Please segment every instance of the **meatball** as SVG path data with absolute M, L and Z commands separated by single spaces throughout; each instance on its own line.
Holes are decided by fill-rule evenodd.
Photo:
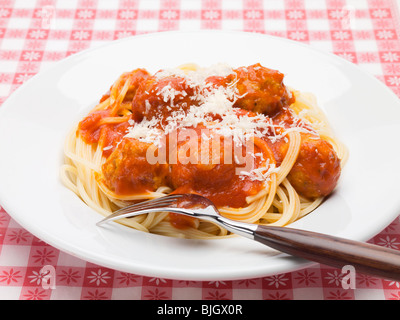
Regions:
M 330 143 L 324 140 L 309 134 L 302 134 L 301 148 L 296 161 L 287 178 L 298 193 L 309 199 L 314 199 L 322 196 L 326 196 L 330 194 L 336 186 L 341 172 L 341 165 L 340 160 Z
M 294 103 L 294 97 L 290 91 L 286 87 L 283 82 L 284 75 L 278 71 L 266 68 L 258 64 L 247 67 L 242 67 L 235 70 L 237 77 L 237 83 L 236 85 L 240 95 L 244 95 L 236 101 L 235 106 L 250 111 L 261 113 L 272 116 L 278 112 L 284 107 Z
M 194 89 L 189 86 L 184 78 L 177 76 L 169 76 L 158 80 L 156 76 L 152 76 L 142 83 L 132 101 L 132 119 L 139 122 L 144 118 L 151 119 L 154 117 L 160 117 L 164 120 L 175 111 L 178 111 L 187 109 L 196 102 L 193 101 Z
M 170 183 L 175 192 L 186 193 L 198 193 L 210 199 L 215 205 L 219 206 L 242 207 L 247 205 L 246 197 L 250 195 L 255 195 L 263 186 L 262 182 L 249 180 L 238 175 L 237 169 L 244 167 L 245 163 L 235 162 L 235 155 L 245 157 L 246 155 L 246 145 L 236 150 L 233 145 L 225 144 L 223 138 L 214 133 L 208 135 L 209 141 L 209 146 L 205 148 L 201 144 L 202 135 L 198 134 L 198 140 L 192 139 L 178 143 L 177 148 L 178 160 L 176 164 L 170 164 Z M 260 165 L 256 160 L 251 166 L 258 166 Z M 230 152 L 228 148 L 233 148 Z M 257 148 L 256 152 L 261 152 Z
M 102 167 L 102 171 L 105 184 L 113 191 L 118 194 L 127 195 L 151 191 L 155 191 L 159 187 L 165 184 L 165 178 L 168 172 L 168 164 L 150 164 L 147 158 L 147 150 L 151 144 L 134 139 L 129 138 L 125 138 L 112 153 Z

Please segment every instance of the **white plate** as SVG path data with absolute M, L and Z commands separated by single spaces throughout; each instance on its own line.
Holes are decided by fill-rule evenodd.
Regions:
M 313 263 L 279 253 L 251 240 L 241 238 L 207 241 L 176 239 L 142 233 L 114 223 L 101 228 L 94 225 L 102 217 L 90 209 L 60 183 L 59 168 L 62 162 L 62 148 L 67 132 L 77 120 L 84 116 L 122 72 L 142 67 L 154 72 L 163 67 L 174 67 L 183 63 L 194 62 L 205 67 L 222 61 L 236 67 L 260 62 L 264 66 L 280 70 L 286 75 L 286 84 L 296 89 L 314 93 L 340 139 L 349 147 L 350 157 L 335 193 L 319 209 L 291 226 L 363 241 L 370 239 L 396 218 L 400 212 L 400 171 L 398 167 L 400 160 L 400 103 L 396 96 L 383 84 L 354 65 L 333 55 L 320 52 L 299 43 L 258 34 L 208 31 L 202 32 L 181 32 L 159 33 L 128 38 L 71 56 L 32 78 L 15 92 L 0 109 L 0 204 L 23 227 L 39 238 L 59 249 L 91 262 L 122 271 L 156 277 L 190 280 L 228 280 L 266 276 L 291 271 L 308 266 Z

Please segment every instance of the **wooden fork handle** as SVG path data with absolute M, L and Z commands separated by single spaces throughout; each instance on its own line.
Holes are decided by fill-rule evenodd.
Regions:
M 346 265 L 351 265 L 358 272 L 396 281 L 400 281 L 400 251 L 367 243 L 359 242 L 313 232 L 283 227 L 264 226 L 260 225 L 254 230 L 254 240 L 285 253 L 334 267 L 341 268 Z

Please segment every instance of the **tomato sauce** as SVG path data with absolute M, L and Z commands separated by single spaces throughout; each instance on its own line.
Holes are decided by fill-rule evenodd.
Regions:
M 216 153 L 210 151 L 209 156 L 213 159 L 219 158 L 220 163 L 205 164 L 199 163 L 185 163 L 179 161 L 173 164 L 167 156 L 166 163 L 150 164 L 146 157 L 151 144 L 134 139 L 124 137 L 133 120 L 136 123 L 157 117 L 161 118 L 160 129 L 167 124 L 169 117 L 178 111 L 184 111 L 201 103 L 196 97 L 195 89 L 187 84 L 184 78 L 174 76 L 158 79 L 139 69 L 125 76 L 132 82 L 123 102 L 130 105 L 131 116 L 118 123 L 108 123 L 101 120 L 114 117 L 124 117 L 113 113 L 115 108 L 94 111 L 80 122 L 77 133 L 87 144 L 99 144 L 103 149 L 103 156 L 107 158 L 102 168 L 104 184 L 118 195 L 130 195 L 155 191 L 161 186 L 168 186 L 176 193 L 198 193 L 210 199 L 217 206 L 227 206 L 235 208 L 246 207 L 246 197 L 255 195 L 265 187 L 265 182 L 241 176 L 238 172 L 243 164 L 239 164 L 234 159 L 228 164 L 223 162 L 224 152 Z M 226 86 L 235 81 L 239 97 L 234 103 L 238 116 L 254 116 L 260 113 L 270 116 L 274 123 L 292 125 L 295 120 L 287 107 L 294 102 L 293 94 L 283 85 L 283 76 L 280 72 L 262 67 L 259 63 L 252 66 L 235 69 L 233 74 L 225 77 L 215 76 L 209 77 L 205 82 L 213 87 Z M 322 141 L 319 137 L 302 134 L 302 150 L 298 160 L 288 178 L 300 194 L 311 199 L 330 193 L 335 186 L 340 173 L 340 162 L 330 144 Z M 267 162 L 279 165 L 284 158 L 288 147 L 287 139 L 280 139 L 272 144 L 267 134 L 263 140 L 266 146 L 263 150 L 255 145 L 254 154 L 263 154 L 263 159 L 259 158 L 252 163 L 252 170 L 260 167 Z M 194 227 L 194 219 L 176 214 L 170 214 L 171 224 L 178 228 Z M 177 152 L 187 153 L 189 141 L 178 142 Z M 211 135 L 207 137 L 215 144 L 223 143 Z M 110 91 L 101 98 L 102 102 L 110 97 Z M 198 134 L 198 142 L 201 143 L 202 134 Z M 218 121 L 218 117 L 214 117 L 212 121 Z M 199 130 L 200 126 L 191 129 Z

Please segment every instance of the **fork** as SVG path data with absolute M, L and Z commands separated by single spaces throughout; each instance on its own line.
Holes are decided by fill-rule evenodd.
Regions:
M 212 222 L 226 229 L 231 232 L 256 241 L 282 252 L 308 260 L 338 268 L 350 265 L 358 272 L 400 282 L 400 251 L 380 246 L 319 233 L 287 227 L 280 227 L 239 222 L 223 217 L 213 203 L 206 198 L 196 194 L 173 194 L 163 197 L 131 205 L 116 211 L 96 224 L 98 227 L 108 222 L 153 212 L 173 212 Z

